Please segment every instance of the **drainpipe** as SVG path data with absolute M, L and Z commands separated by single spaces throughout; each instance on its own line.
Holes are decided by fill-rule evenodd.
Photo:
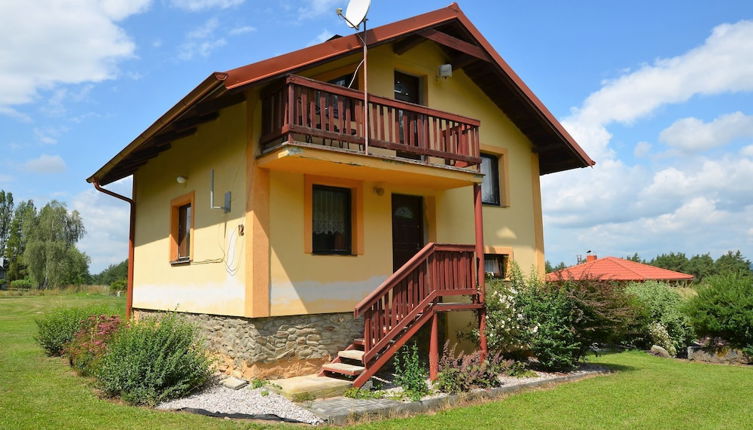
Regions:
M 98 179 L 94 179 L 93 184 L 98 191 L 129 203 L 130 207 L 129 237 L 128 246 L 128 264 L 127 281 L 126 304 L 126 318 L 130 319 L 132 312 L 133 290 L 134 258 L 135 216 L 136 218 L 134 199 L 128 198 L 124 196 L 103 188 L 99 184 Z M 132 183 L 132 197 L 135 192 L 135 177 Z

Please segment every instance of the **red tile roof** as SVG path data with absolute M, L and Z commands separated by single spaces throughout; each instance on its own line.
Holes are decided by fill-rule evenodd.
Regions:
M 624 281 L 668 280 L 672 281 L 691 280 L 695 277 L 691 275 L 660 268 L 624 259 L 613 257 L 604 257 L 606 258 L 595 259 L 584 263 L 547 274 L 546 277 L 547 281 L 554 281 L 561 277 L 565 279 L 579 279 L 590 277 L 607 280 Z
M 458 23 L 463 31 L 468 33 L 468 37 L 490 57 L 490 62 L 481 61 L 485 65 L 480 70 L 489 76 L 495 88 L 509 88 L 510 97 L 501 97 L 506 101 L 514 101 L 521 116 L 515 123 L 520 127 L 527 126 L 529 132 L 542 133 L 533 143 L 542 145 L 547 149 L 539 152 L 541 175 L 579 167 L 593 166 L 595 163 L 569 134 L 551 113 L 473 25 L 455 2 L 450 6 L 370 29 L 366 36 L 368 45 L 372 47 L 413 36 L 423 30 L 436 28 L 452 23 Z M 237 94 L 243 88 L 254 84 L 259 85 L 288 73 L 295 73 L 361 50 L 362 46 L 357 35 L 351 35 L 331 39 L 323 43 L 223 72 L 213 73 L 101 168 L 86 180 L 104 185 L 132 174 L 145 161 L 136 159 L 135 152 L 162 139 L 169 141 L 169 127 L 203 103 L 218 99 L 224 95 Z M 552 151 L 556 147 L 565 152 Z

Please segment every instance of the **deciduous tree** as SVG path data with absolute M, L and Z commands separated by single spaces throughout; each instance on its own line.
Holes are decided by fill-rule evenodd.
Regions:
M 58 287 L 72 281 L 75 283 L 88 277 L 88 258 L 75 249 L 75 244 L 85 233 L 83 223 L 77 211 L 69 212 L 64 204 L 53 200 L 42 208 L 34 221 L 34 225 L 29 234 L 23 256 L 25 262 L 28 268 L 29 277 L 34 285 L 40 288 Z

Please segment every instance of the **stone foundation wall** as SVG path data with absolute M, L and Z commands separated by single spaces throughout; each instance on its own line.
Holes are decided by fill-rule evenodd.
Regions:
M 318 372 L 322 364 L 331 360 L 338 352 L 363 335 L 363 322 L 361 318 L 355 320 L 352 313 L 319 314 L 258 318 L 248 318 L 203 314 L 181 313 L 182 316 L 199 327 L 206 341 L 208 349 L 218 358 L 218 367 L 220 371 L 246 379 L 261 378 L 270 379 L 291 377 Z M 141 310 L 134 309 L 135 318 L 164 314 L 164 311 Z

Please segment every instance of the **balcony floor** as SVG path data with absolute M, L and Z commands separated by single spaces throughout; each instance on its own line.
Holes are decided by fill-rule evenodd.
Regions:
M 467 186 L 482 182 L 483 176 L 474 168 L 463 168 L 431 163 L 384 154 L 378 148 L 368 155 L 358 151 L 300 142 L 283 144 L 259 156 L 256 164 L 262 168 L 325 176 L 347 178 L 367 181 L 406 184 L 438 189 L 449 189 Z

